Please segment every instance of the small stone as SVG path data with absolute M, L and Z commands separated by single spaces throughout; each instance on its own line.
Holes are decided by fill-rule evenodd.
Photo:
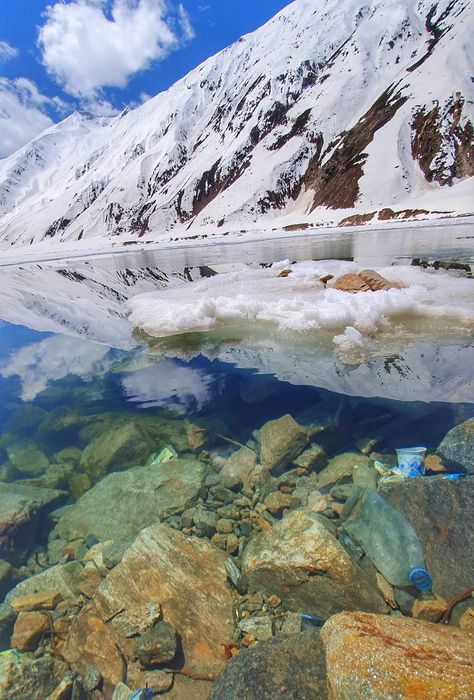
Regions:
M 219 517 L 224 518 L 229 518 L 235 520 L 239 520 L 241 515 L 239 508 L 236 507 L 234 502 L 234 504 L 225 505 L 217 509 L 217 513 Z
M 378 476 L 376 469 L 368 464 L 361 464 L 359 465 L 355 465 L 353 471 L 352 476 L 353 486 L 366 486 L 375 490 L 377 488 Z
M 320 488 L 337 483 L 344 478 L 351 478 L 355 465 L 368 465 L 369 458 L 359 453 L 351 452 L 347 452 L 335 456 L 329 460 L 327 467 L 320 472 L 318 483 Z
M 230 503 L 236 498 L 236 494 L 234 492 L 220 484 L 218 484 L 210 489 L 210 492 L 216 500 L 220 501 L 224 503 Z
M 8 457 L 12 465 L 19 471 L 29 476 L 39 475 L 45 472 L 49 466 L 49 461 L 47 456 L 33 443 L 26 443 L 22 444 L 18 443 L 7 447 L 7 451 Z
M 140 636 L 135 647 L 135 652 L 142 667 L 146 668 L 152 665 L 168 663 L 173 660 L 177 652 L 178 638 L 176 630 L 170 625 L 163 621 L 159 621 L 149 630 Z
M 6 650 L 10 647 L 10 640 L 15 622 L 16 618 L 16 612 L 7 604 L 3 602 L 0 606 L 0 652 Z
M 193 519 L 194 524 L 199 530 L 204 537 L 211 537 L 215 533 L 218 523 L 218 517 L 215 512 L 201 508 L 197 508 L 194 514 Z
M 250 522 L 243 521 L 238 524 L 241 535 L 245 537 L 250 537 L 250 536 L 252 532 L 252 527 Z
M 156 669 L 154 670 L 146 671 L 142 671 L 141 676 L 144 686 L 152 691 L 156 694 L 160 695 L 167 692 L 172 686 L 174 681 L 173 674 Z
M 281 604 L 282 603 L 281 598 L 280 598 L 276 595 L 272 595 L 267 598 L 267 603 L 270 607 L 274 609 L 278 608 Z
M 69 479 L 69 490 L 73 500 L 76 501 L 88 491 L 91 489 L 92 485 L 91 479 L 87 474 L 81 473 L 73 473 Z
M 425 457 L 424 463 L 427 470 L 435 473 L 446 472 L 447 470 L 440 457 L 437 455 L 432 454 Z
M 218 532 L 223 534 L 233 533 L 234 527 L 234 521 L 228 518 L 222 518 L 217 520 L 216 527 Z
M 301 632 L 301 613 L 287 613 L 284 619 L 281 629 L 281 634 L 286 635 L 297 634 Z
M 322 469 L 326 466 L 328 459 L 326 452 L 320 445 L 313 443 L 313 444 L 293 460 L 293 464 L 307 471 L 318 471 Z
M 344 484 L 342 485 L 338 485 L 331 488 L 330 493 L 331 498 L 337 501 L 345 502 L 351 495 L 352 491 L 352 485 L 348 484 Z
M 248 595 L 245 604 L 246 608 L 251 612 L 255 612 L 259 611 L 263 608 L 264 602 L 264 597 L 263 592 L 259 591 L 259 592 Z
M 68 671 L 62 679 L 59 684 L 50 695 L 49 694 L 47 700 L 70 700 L 72 693 L 75 681 L 73 672 Z
M 87 565 L 89 566 L 84 567 L 77 577 L 76 582 L 77 589 L 88 598 L 92 598 L 101 582 L 102 582 L 102 577 L 100 571 L 94 566 Z
M 208 439 L 209 435 L 207 430 L 204 428 L 195 424 L 188 424 L 186 431 L 186 435 L 189 448 L 192 451 L 198 451 L 204 448 L 204 446 L 208 444 Z
M 341 515 L 344 507 L 344 504 L 335 502 L 334 501 L 330 503 L 332 512 L 339 516 Z
M 435 596 L 432 598 L 420 598 L 415 600 L 412 609 L 412 617 L 417 619 L 435 623 L 439 621 L 443 615 L 447 610 L 448 604 L 446 600 L 439 596 Z
M 35 593 L 19 596 L 11 602 L 11 607 L 17 612 L 43 610 L 53 610 L 62 599 L 61 593 L 57 590 L 49 589 L 45 589 L 45 590 Z
M 85 554 L 87 550 L 87 546 L 84 540 L 81 539 L 70 542 L 64 547 L 63 551 L 63 555 L 68 561 L 75 560 L 81 560 Z
M 49 621 L 48 616 L 40 612 L 20 612 L 15 623 L 10 645 L 20 651 L 34 651 L 42 635 L 49 630 Z
M 460 628 L 470 632 L 474 632 L 474 608 L 468 608 L 461 617 L 459 621 L 459 626 Z
M 307 504 L 308 508 L 312 511 L 316 513 L 322 513 L 328 509 L 328 500 L 319 490 L 315 490 L 309 493 Z
M 92 665 L 87 668 L 87 671 L 83 680 L 83 684 L 86 691 L 91 692 L 100 688 L 102 684 L 102 675 L 99 669 Z
M 266 498 L 264 502 L 266 507 L 269 512 L 275 515 L 281 515 L 284 510 L 294 508 L 300 505 L 300 499 L 289 494 L 285 494 L 280 491 L 270 493 Z
M 389 583 L 381 573 L 376 572 L 376 579 L 378 587 L 384 599 L 387 603 L 392 609 L 398 609 L 398 605 L 395 598 L 393 586 Z
M 239 627 L 244 634 L 251 635 L 256 640 L 261 641 L 272 638 L 273 634 L 273 627 L 272 620 L 267 617 L 255 616 L 239 622 Z
M 221 549 L 226 550 L 227 542 L 227 536 L 223 534 L 217 533 L 216 534 L 212 536 L 211 541 L 212 544 L 217 547 Z
M 181 518 L 180 524 L 182 529 L 189 528 L 193 526 L 194 519 L 194 515 L 196 512 L 196 507 L 192 507 L 187 509 L 182 513 Z
M 234 559 L 228 558 L 225 563 L 225 568 L 229 578 L 232 583 L 235 587 L 238 592 L 242 595 L 246 593 L 247 589 L 247 583 L 246 578 L 243 574 L 238 566 L 235 562 Z
M 102 556 L 104 565 L 110 570 L 119 564 L 122 560 L 128 545 L 123 542 L 114 542 L 104 550 Z
M 227 539 L 226 548 L 228 553 L 231 554 L 235 554 L 238 552 L 239 548 L 239 540 L 235 534 L 232 533 L 228 535 Z

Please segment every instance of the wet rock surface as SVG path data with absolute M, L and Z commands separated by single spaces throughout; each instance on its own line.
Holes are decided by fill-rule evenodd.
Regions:
M 326 668 L 324 648 L 318 632 L 308 632 L 281 639 L 266 640 L 249 649 L 241 651 L 236 657 L 229 662 L 224 672 L 215 683 L 211 695 L 211 700 L 273 700 L 280 697 L 290 700 L 323 700 L 328 697 L 326 675 Z
M 446 464 L 455 468 L 460 468 L 470 474 L 474 474 L 474 418 L 471 418 L 449 431 L 439 446 L 437 452 Z
M 37 659 L 31 654 L 11 654 L 0 656 L 0 697 L 4 700 L 18 700 L 47 698 L 54 690 L 67 670 L 66 663 L 47 655 Z
M 422 478 L 410 479 L 395 485 L 385 485 L 380 492 L 392 506 L 403 514 L 413 526 L 422 545 L 427 566 L 433 579 L 433 586 L 436 593 L 447 598 L 453 597 L 473 585 L 472 576 L 474 569 L 474 549 L 472 545 L 472 536 L 474 524 L 473 504 L 474 500 L 474 475 L 460 479 Z
M 361 609 L 381 612 L 385 610 L 385 604 L 378 591 L 361 568 L 357 565 L 336 538 L 335 532 L 325 518 L 308 510 L 296 510 L 289 513 L 280 521 L 251 540 L 244 553 L 243 568 L 251 589 L 278 595 L 290 609 L 307 611 L 324 617 L 345 609 Z
M 196 459 L 184 459 L 110 474 L 80 498 L 74 506 L 65 513 L 56 526 L 55 531 L 56 536 L 66 540 L 93 535 L 102 541 L 108 540 L 131 541 L 144 528 L 155 522 L 161 517 L 185 510 L 193 503 L 204 483 L 207 467 Z
M 468 700 L 474 696 L 474 636 L 460 629 L 399 617 L 374 615 L 357 612 L 343 612 L 331 618 L 322 629 L 321 635 L 326 651 L 329 694 L 335 700 L 379 700 L 383 698 L 420 698 L 456 700 Z

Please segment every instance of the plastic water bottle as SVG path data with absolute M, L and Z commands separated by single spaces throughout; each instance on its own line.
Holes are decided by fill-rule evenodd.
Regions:
M 361 547 L 381 574 L 393 585 L 399 587 L 413 586 L 422 591 L 429 591 L 432 587 L 431 577 L 426 569 L 421 544 L 412 526 L 402 514 L 390 506 L 375 490 L 365 487 L 358 487 L 345 505 L 341 516 L 343 521 L 341 526 L 351 539 Z

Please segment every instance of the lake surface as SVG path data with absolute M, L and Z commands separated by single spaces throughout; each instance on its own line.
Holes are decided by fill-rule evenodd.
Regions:
M 104 496 L 102 522 L 88 521 L 65 527 L 77 501 L 113 473 L 198 458 L 208 473 L 187 505 L 161 509 L 159 519 L 177 530 L 212 541 L 239 561 L 256 526 L 250 515 L 252 497 L 258 501 L 259 488 L 226 483 L 245 504 L 224 533 L 189 520 L 183 515 L 193 503 L 209 510 L 227 506 L 216 497 L 218 467 L 244 446 L 258 453 L 259 430 L 268 422 L 289 414 L 301 425 L 306 425 L 313 411 L 326 426 L 325 459 L 349 452 L 391 467 L 396 464 L 395 448 L 421 444 L 433 453 L 449 430 L 474 415 L 474 352 L 471 335 L 465 333 L 454 339 L 414 335 L 409 342 L 392 343 L 386 350 L 350 363 L 338 354 L 326 338 L 311 344 L 257 332 L 241 338 L 231 332 L 198 334 L 164 340 L 150 338 L 135 332 L 126 319 L 125 303 L 132 295 L 185 284 L 247 264 L 257 267 L 281 260 L 352 259 L 364 266 L 409 264 L 414 257 L 472 263 L 472 226 L 450 226 L 449 237 L 440 225 L 429 231 L 419 229 L 346 234 L 337 240 L 325 234 L 281 240 L 136 253 L 0 267 L 0 480 L 7 492 L 37 497 L 38 489 L 47 489 L 39 524 L 0 539 L 0 556 L 15 568 L 0 591 L 3 597 L 17 582 L 84 555 L 83 550 L 107 539 L 131 542 L 141 528 L 151 524 L 146 518 L 134 532 L 135 516 L 119 528 L 109 510 L 113 495 Z M 298 488 L 306 497 L 318 480 L 300 465 Z M 282 489 L 285 494 L 295 490 L 292 480 Z M 146 511 L 142 501 L 126 507 Z M 171 488 L 170 503 L 177 496 Z M 269 521 L 282 517 L 279 511 Z

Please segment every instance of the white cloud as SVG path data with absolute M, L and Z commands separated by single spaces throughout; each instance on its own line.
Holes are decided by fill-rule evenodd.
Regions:
M 45 24 L 40 28 L 39 39 L 43 62 L 48 70 L 64 87 L 70 94 L 82 99 L 96 98 L 104 87 L 125 87 L 130 76 L 146 68 L 154 61 L 164 58 L 170 51 L 179 47 L 183 41 L 192 38 L 193 32 L 187 13 L 181 4 L 172 10 L 167 0 L 88 0 L 76 0 L 68 3 L 58 2 L 47 7 Z
M 45 113 L 43 108 L 49 100 L 39 92 L 35 84 L 27 79 L 23 78 L 12 80 L 0 77 L 0 158 L 6 157 L 36 136 L 42 131 L 54 124 L 49 116 Z
M 18 50 L 7 42 L 0 40 L 0 62 L 4 62 L 10 60 L 18 55 Z

